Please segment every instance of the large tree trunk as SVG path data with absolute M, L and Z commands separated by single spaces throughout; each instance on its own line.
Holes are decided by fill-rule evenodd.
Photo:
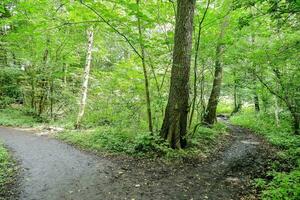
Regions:
M 148 73 L 147 71 L 145 59 L 145 49 L 143 40 L 143 36 L 141 24 L 139 15 L 137 15 L 138 25 L 139 36 L 139 40 L 141 52 L 141 58 L 143 70 L 144 78 L 145 90 L 146 102 L 147 108 L 148 124 L 148 128 L 151 133 L 153 133 L 152 113 L 151 110 L 151 102 L 149 84 Z M 140 0 L 136 0 L 138 8 L 139 8 L 139 6 Z
M 92 60 L 92 54 L 93 42 L 94 38 L 93 31 L 91 28 L 89 31 L 88 29 L 88 44 L 86 62 L 84 72 L 82 88 L 81 101 L 80 100 L 79 112 L 78 114 L 76 123 L 75 128 L 80 128 L 82 118 L 84 114 L 86 102 L 87 102 L 88 83 L 89 79 L 91 62 Z
M 228 20 L 226 15 L 223 23 L 222 24 L 220 33 L 216 49 L 215 68 L 214 78 L 212 90 L 210 96 L 206 110 L 203 120 L 204 124 L 211 125 L 215 123 L 216 119 L 216 111 L 219 99 L 221 88 L 222 80 L 223 70 L 221 62 L 221 57 L 223 53 L 223 46 L 224 48 L 223 41 L 222 42 L 225 32 L 225 30 L 228 24 Z
M 171 81 L 170 86 L 169 97 L 161 130 L 161 136 L 168 141 L 172 148 L 181 148 L 185 146 L 184 137 L 186 133 L 187 127 L 187 118 L 189 107 L 189 78 L 190 70 L 191 54 L 192 44 L 193 22 L 194 13 L 195 5 L 195 0 L 177 0 L 177 11 L 175 31 L 174 45 L 173 56 L 173 63 L 171 73 Z

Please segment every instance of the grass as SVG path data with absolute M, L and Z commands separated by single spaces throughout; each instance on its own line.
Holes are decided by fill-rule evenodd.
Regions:
M 11 157 L 8 152 L 3 146 L 1 142 L 0 145 L 0 199 L 5 199 L 9 194 L 8 195 L 9 185 L 10 185 L 14 182 L 15 168 L 14 162 L 13 162 Z
M 66 142 L 74 145 L 86 150 L 97 152 L 101 152 L 105 151 L 111 153 L 123 153 L 136 156 L 161 156 L 167 158 L 178 158 L 198 156 L 205 153 L 208 153 L 210 149 L 214 146 L 216 140 L 221 134 L 226 132 L 226 125 L 218 124 L 212 129 L 203 127 L 199 127 L 193 136 L 188 137 L 188 148 L 181 150 L 174 150 L 169 148 L 168 146 L 157 134 L 151 135 L 147 132 L 138 132 L 135 130 L 117 128 L 109 126 L 101 126 L 93 130 L 80 131 L 72 130 L 68 130 L 57 135 L 58 138 Z
M 220 102 L 217 107 L 217 113 L 220 114 L 225 114 L 230 115 L 232 113 L 233 109 L 233 105 L 229 103 Z
M 31 116 L 26 114 L 26 112 L 20 109 L 1 109 L 0 112 L 0 125 L 5 126 L 9 126 L 20 127 L 18 126 L 27 127 L 33 127 L 39 124 L 37 119 Z
M 262 192 L 262 200 L 294 200 L 299 199 L 300 195 L 300 137 L 293 134 L 289 117 L 283 115 L 278 126 L 276 124 L 273 116 L 268 114 L 257 114 L 250 112 L 242 112 L 242 113 L 231 118 L 231 123 L 251 129 L 258 134 L 263 136 L 272 144 L 280 150 L 277 154 L 277 160 L 272 165 L 272 170 L 268 174 L 268 179 L 256 179 L 256 185 Z

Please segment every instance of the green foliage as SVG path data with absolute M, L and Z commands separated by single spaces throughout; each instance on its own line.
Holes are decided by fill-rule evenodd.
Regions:
M 0 73 L 0 108 L 4 108 L 13 103 L 19 102 L 22 101 L 22 95 L 21 91 L 20 82 L 21 73 L 18 69 L 5 67 L 6 68 L 1 68 Z
M 277 126 L 273 117 L 268 114 L 257 114 L 249 112 L 243 112 L 242 114 L 232 117 L 231 120 L 232 124 L 240 125 L 244 127 L 249 128 L 253 130 L 257 133 L 262 135 L 272 144 L 281 150 L 277 153 L 277 159 L 273 162 L 272 167 L 272 171 L 268 172 L 268 176 L 273 178 L 270 180 L 266 180 L 260 179 L 256 180 L 256 186 L 262 190 L 262 199 L 267 200 L 279 199 L 296 200 L 300 195 L 300 137 L 293 134 L 292 129 L 290 126 L 289 118 L 282 117 L 280 121 L 280 125 Z
M 295 200 L 299 199 L 300 193 L 300 170 L 299 168 L 297 169 L 292 171 L 288 173 L 272 173 L 273 177 L 272 181 L 268 184 L 266 186 L 267 189 L 262 193 L 262 199 L 267 200 Z
M 227 103 L 220 102 L 218 105 L 217 109 L 217 113 L 220 114 L 229 114 L 227 115 L 231 114 L 232 110 L 233 112 L 233 108 L 231 104 Z
M 188 137 L 190 147 L 198 149 L 200 149 L 204 152 L 206 152 L 210 150 L 217 140 L 218 137 L 223 134 L 226 134 L 227 125 L 220 123 L 216 123 L 212 128 L 208 128 L 203 126 L 198 127 L 195 133 L 190 137 Z
M 11 109 L 0 109 L 0 125 L 7 126 L 17 126 L 28 127 L 32 127 L 38 124 L 38 119 L 34 117 L 31 115 L 26 115 L 25 111 L 18 109 L 13 109 L 9 108 Z
M 208 153 L 212 150 L 212 148 L 216 141 L 217 137 L 226 132 L 226 125 L 218 123 L 214 127 L 213 129 L 203 127 L 199 127 L 194 135 L 188 137 L 189 145 L 186 149 L 178 150 L 171 149 L 166 142 L 162 140 L 158 134 L 151 135 L 149 132 L 137 132 L 133 129 L 127 129 L 123 127 L 117 128 L 114 126 L 99 126 L 97 129 L 93 130 L 66 131 L 57 135 L 58 138 L 69 143 L 88 150 L 99 152 L 107 151 L 113 153 L 124 153 L 136 156 L 161 156 L 165 158 L 191 158 Z
M 7 191 L 7 185 L 12 183 L 14 180 L 13 178 L 16 172 L 15 169 L 14 164 L 7 150 L 4 148 L 2 143 L 0 143 L 0 197 L 5 195 Z
M 92 151 L 96 151 L 100 152 L 104 150 L 108 151 L 112 153 L 126 153 L 132 155 L 137 155 L 142 156 L 148 154 L 148 155 L 159 154 L 164 154 L 168 148 L 164 142 L 157 136 L 150 135 L 149 133 L 141 133 L 137 134 L 132 132 L 125 132 L 125 130 L 107 126 L 101 126 L 95 130 L 77 131 L 68 131 L 58 134 L 57 137 L 67 142 L 75 145 Z

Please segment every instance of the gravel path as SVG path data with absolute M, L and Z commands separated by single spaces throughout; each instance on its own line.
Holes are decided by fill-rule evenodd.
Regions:
M 54 139 L 43 136 L 37 136 L 31 133 L 9 128 L 0 127 L 0 138 L 13 153 L 16 159 L 20 161 L 21 168 L 19 188 L 20 194 L 18 199 L 25 200 L 83 200 L 116 199 L 204 199 L 220 200 L 240 199 L 241 194 L 249 190 L 249 182 L 255 175 L 261 171 L 266 163 L 267 153 L 261 140 L 244 129 L 229 125 L 231 136 L 226 146 L 205 162 L 188 162 L 171 166 L 159 161 L 128 159 L 103 158 L 83 152 Z

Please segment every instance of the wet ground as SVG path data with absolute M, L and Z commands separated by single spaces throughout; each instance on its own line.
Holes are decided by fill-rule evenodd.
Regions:
M 80 151 L 73 147 L 51 138 L 43 136 L 37 136 L 28 132 L 7 128 L 0 127 L 0 138 L 11 151 L 20 164 L 20 179 L 17 187 L 19 195 L 10 199 L 33 200 L 88 200 L 111 199 L 141 199 L 145 200 L 170 199 L 199 199 L 224 200 L 249 198 L 254 199 L 249 181 L 265 171 L 269 157 L 268 146 L 262 140 L 245 129 L 234 126 L 228 125 L 231 133 L 226 143 L 210 158 L 205 161 L 187 161 L 183 163 L 169 164 L 164 163 L 160 160 L 150 160 L 119 157 L 101 157 Z

